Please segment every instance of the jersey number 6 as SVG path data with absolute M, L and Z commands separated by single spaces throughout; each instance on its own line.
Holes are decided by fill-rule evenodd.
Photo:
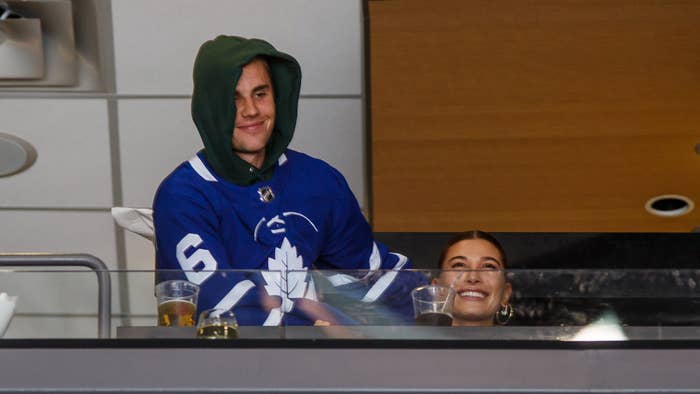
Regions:
M 185 253 L 189 248 L 196 248 L 203 242 L 202 238 L 197 234 L 189 233 L 177 244 L 176 253 L 177 259 L 185 274 L 188 280 L 196 284 L 200 284 L 213 274 L 217 267 L 217 262 L 211 254 L 209 250 L 205 249 L 197 249 L 187 257 Z

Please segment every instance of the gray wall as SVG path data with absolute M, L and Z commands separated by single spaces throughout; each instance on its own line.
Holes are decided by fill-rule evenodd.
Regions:
M 302 92 L 296 136 L 291 147 L 328 161 L 343 173 L 364 209 L 367 205 L 363 95 L 362 5 L 360 0 L 110 0 L 72 0 L 76 26 L 86 26 L 76 33 L 81 68 L 94 72 L 81 72 L 79 85 L 71 87 L 0 87 L 0 132 L 12 134 L 32 143 L 39 154 L 36 163 L 24 172 L 0 179 L 0 252 L 78 252 L 94 254 L 113 269 L 146 270 L 153 269 L 153 245 L 132 234 L 126 234 L 114 225 L 109 211 L 112 206 L 150 207 L 157 184 L 177 165 L 190 157 L 202 146 L 189 114 L 192 63 L 200 43 L 219 34 L 262 37 L 299 59 L 303 73 Z M 96 335 L 94 275 L 81 274 L 71 281 L 66 274 L 34 274 L 32 280 L 25 275 L 1 273 L 0 290 L 20 294 L 17 313 L 6 337 L 88 337 Z M 153 324 L 152 273 L 114 275 L 114 324 Z M 100 56 L 97 65 L 85 61 L 96 53 Z

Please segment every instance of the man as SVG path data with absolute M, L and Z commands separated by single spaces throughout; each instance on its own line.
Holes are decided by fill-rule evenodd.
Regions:
M 220 36 L 202 45 L 195 61 L 192 115 L 204 144 L 204 149 L 174 170 L 161 184 L 154 200 L 157 268 L 161 279 L 171 270 L 200 285 L 199 310 L 213 307 L 234 310 L 241 325 L 312 324 L 319 320 L 335 322 L 339 316 L 317 302 L 316 281 L 304 272 L 308 268 L 365 270 L 362 275 L 334 274 L 327 279 L 335 287 L 357 287 L 358 283 L 369 283 L 363 301 L 397 300 L 391 274 L 377 279 L 376 269 L 400 270 L 409 266 L 406 256 L 388 252 L 387 248 L 373 240 L 373 234 L 343 176 L 328 164 L 287 148 L 294 134 L 301 80 L 301 70 L 296 60 L 262 40 Z M 278 272 L 226 272 L 221 270 L 269 270 Z M 405 295 L 403 306 L 411 300 Z

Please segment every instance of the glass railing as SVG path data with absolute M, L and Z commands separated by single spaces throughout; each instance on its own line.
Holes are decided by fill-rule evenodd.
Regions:
M 197 338 L 197 326 L 167 327 L 158 325 L 158 304 L 155 294 L 155 284 L 169 280 L 187 280 L 201 285 L 196 312 L 192 314 L 191 324 L 196 325 L 200 312 L 215 307 L 233 310 L 238 326 L 233 337 L 241 341 L 249 339 L 290 339 L 473 340 L 601 341 L 700 339 L 700 270 L 564 270 L 446 271 L 415 270 L 393 271 L 251 271 L 239 270 L 208 272 L 155 271 L 93 271 L 89 269 L 50 269 L 7 268 L 0 270 L 0 292 L 16 298 L 14 313 L 4 333 L 4 339 L 105 338 L 115 339 L 136 338 Z M 426 317 L 415 311 L 412 290 L 428 284 L 446 287 L 452 298 L 451 309 L 438 306 L 426 311 L 437 314 Z M 99 288 L 106 283 L 109 287 L 106 312 Z M 3 307 L 5 297 L 0 296 L 0 314 L 9 309 Z M 110 279 L 99 281 L 101 275 Z

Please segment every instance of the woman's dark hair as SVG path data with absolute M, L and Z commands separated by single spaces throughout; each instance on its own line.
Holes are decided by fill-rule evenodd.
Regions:
M 442 263 L 446 256 L 447 251 L 450 247 L 459 242 L 464 240 L 481 239 L 491 243 L 498 250 L 502 258 L 503 269 L 507 267 L 507 260 L 505 252 L 499 241 L 492 235 L 486 232 L 478 230 L 471 230 L 455 234 L 446 244 L 441 251 L 437 264 L 437 268 L 442 269 Z

